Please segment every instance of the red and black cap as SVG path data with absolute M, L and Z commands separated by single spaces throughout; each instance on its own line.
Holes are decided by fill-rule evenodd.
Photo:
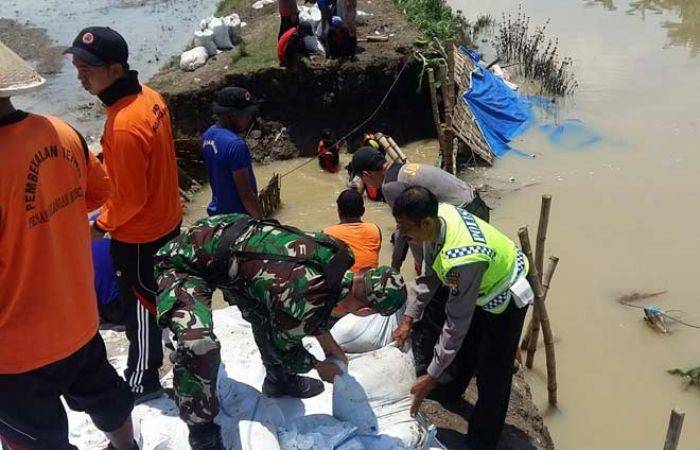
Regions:
M 101 66 L 111 63 L 118 63 L 128 70 L 128 45 L 122 36 L 117 32 L 108 27 L 89 27 L 82 30 L 74 40 L 72 46 L 65 50 L 63 54 L 72 54 L 80 58 L 88 64 L 96 66 Z
M 214 113 L 222 115 L 254 116 L 258 113 L 259 107 L 259 101 L 246 89 L 238 87 L 227 87 L 222 89 L 217 94 L 213 106 Z

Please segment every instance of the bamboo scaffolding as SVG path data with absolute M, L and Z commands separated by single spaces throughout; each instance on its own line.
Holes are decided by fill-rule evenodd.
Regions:
M 544 337 L 547 374 L 548 397 L 550 405 L 557 406 L 556 360 L 554 348 L 553 335 L 547 311 L 544 302 L 545 293 L 540 275 L 535 264 L 527 226 L 523 226 L 518 231 L 522 251 L 528 259 L 530 268 L 527 278 L 534 292 L 535 300 L 534 310 L 538 314 Z
M 265 188 L 260 191 L 258 197 L 261 207 L 263 217 L 271 217 L 279 207 L 281 203 L 281 179 L 279 174 L 274 174 Z

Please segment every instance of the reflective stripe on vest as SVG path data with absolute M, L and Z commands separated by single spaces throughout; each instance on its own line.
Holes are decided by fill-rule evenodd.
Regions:
M 476 262 L 486 262 L 488 267 L 482 278 L 477 305 L 490 312 L 498 314 L 505 310 L 510 300 L 509 287 L 521 276 L 527 275 L 528 263 L 514 243 L 506 236 L 492 226 L 462 209 L 448 204 L 440 204 L 438 214 L 444 221 L 446 227 L 444 244 L 431 266 L 443 284 L 448 285 L 447 275 L 452 268 Z

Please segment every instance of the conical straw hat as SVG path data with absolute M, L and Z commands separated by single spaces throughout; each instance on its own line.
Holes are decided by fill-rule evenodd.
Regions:
M 0 97 L 8 97 L 26 92 L 43 84 L 46 81 L 20 57 L 0 41 Z

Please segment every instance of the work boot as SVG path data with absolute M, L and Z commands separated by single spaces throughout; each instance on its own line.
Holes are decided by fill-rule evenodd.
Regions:
M 263 394 L 268 397 L 277 397 L 288 396 L 302 399 L 314 397 L 320 394 L 324 391 L 324 386 L 322 381 L 310 377 L 295 375 L 289 375 L 281 379 L 275 379 L 269 376 L 265 378 L 262 388 Z
M 221 437 L 220 428 L 218 425 L 213 422 L 196 425 L 189 425 L 189 443 L 192 450 L 225 450 Z

